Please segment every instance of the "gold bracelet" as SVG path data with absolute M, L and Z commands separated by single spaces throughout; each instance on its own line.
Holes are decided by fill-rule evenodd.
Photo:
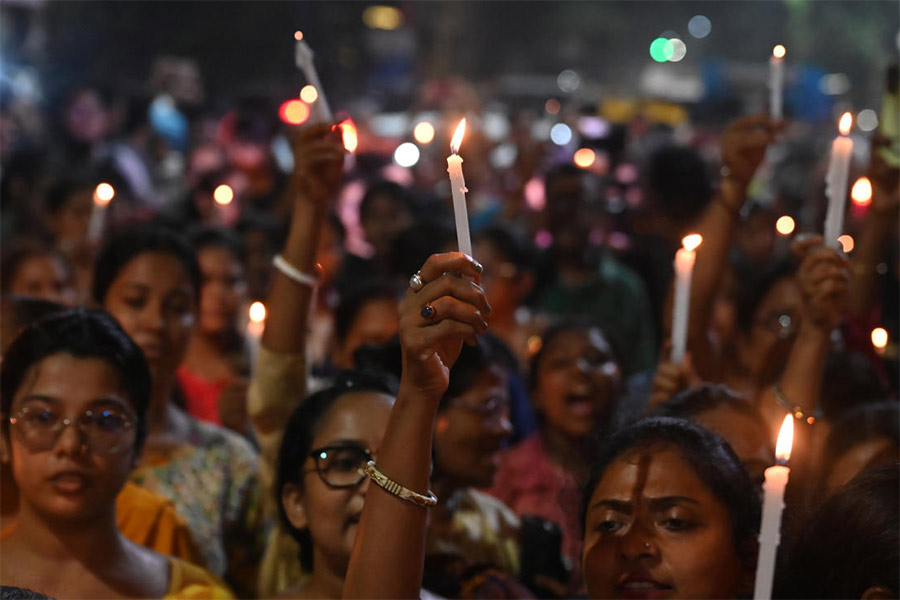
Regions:
M 771 388 L 777 402 L 797 420 L 812 425 L 824 415 L 820 407 L 811 413 L 803 410 L 801 406 L 797 405 L 792 406 L 784 395 L 777 382 Z
M 378 470 L 374 461 L 369 461 L 364 468 L 364 473 L 373 480 L 376 484 L 389 493 L 423 508 L 430 508 L 436 506 L 438 499 L 434 493 L 429 490 L 426 495 L 422 495 L 407 488 L 394 481 Z

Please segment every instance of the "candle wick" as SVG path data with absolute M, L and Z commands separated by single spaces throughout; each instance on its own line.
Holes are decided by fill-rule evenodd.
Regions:
M 789 461 L 788 459 L 780 457 L 777 457 L 775 462 L 777 466 L 787 466 Z

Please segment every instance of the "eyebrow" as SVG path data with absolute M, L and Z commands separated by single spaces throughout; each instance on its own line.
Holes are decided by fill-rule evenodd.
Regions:
M 700 503 L 697 500 L 683 496 L 664 496 L 666 497 L 646 498 L 645 500 L 652 511 L 657 511 L 664 510 L 673 506 L 681 504 L 689 504 L 696 505 Z M 633 505 L 631 501 L 627 501 L 612 499 L 603 499 L 592 505 L 590 509 L 599 508 L 608 508 L 615 511 L 627 514 L 633 513 Z
M 93 399 L 88 403 L 88 407 L 97 406 L 113 406 L 121 408 L 129 408 L 127 404 L 117 397 L 109 396 Z M 57 405 L 62 403 L 60 399 L 40 394 L 31 394 L 22 399 L 22 403 L 35 402 L 44 402 Z
M 368 451 L 367 445 L 363 441 L 354 439 L 337 439 L 319 447 L 322 448 L 332 448 L 337 447 L 341 448 L 346 447 L 359 448 Z

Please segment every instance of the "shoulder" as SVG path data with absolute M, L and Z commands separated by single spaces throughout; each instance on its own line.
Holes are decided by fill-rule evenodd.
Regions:
M 197 600 L 203 599 L 226 600 L 234 598 L 233 594 L 223 582 L 203 568 L 175 558 L 169 558 L 169 585 L 164 600 L 174 599 Z
M 644 287 L 640 276 L 633 270 L 618 259 L 608 252 L 603 252 L 600 261 L 598 269 L 600 276 L 605 282 L 616 284 L 635 292 L 644 292 Z

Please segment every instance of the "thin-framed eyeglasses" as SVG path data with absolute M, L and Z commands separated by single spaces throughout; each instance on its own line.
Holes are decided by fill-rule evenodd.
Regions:
M 351 488 L 360 484 L 366 477 L 364 470 L 367 463 L 373 459 L 371 452 L 358 444 L 340 444 L 321 447 L 313 450 L 308 454 L 315 462 L 315 470 L 320 479 L 329 487 L 337 489 Z
M 31 452 L 42 452 L 54 448 L 64 430 L 72 425 L 76 426 L 88 448 L 93 452 L 100 454 L 113 454 L 131 446 L 135 439 L 134 417 L 123 408 L 106 407 L 86 410 L 76 418 L 64 418 L 56 407 L 40 406 L 25 406 L 9 419 L 10 425 L 18 440 Z

